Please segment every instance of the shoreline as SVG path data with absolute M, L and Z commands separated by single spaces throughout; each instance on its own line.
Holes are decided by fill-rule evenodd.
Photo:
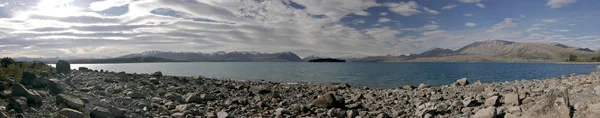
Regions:
M 321 85 L 301 83 L 293 84 L 282 82 L 216 79 L 212 78 L 184 76 L 164 76 L 159 72 L 148 74 L 135 74 L 120 72 L 102 72 L 81 68 L 81 70 L 73 70 L 67 74 L 50 73 L 35 79 L 44 81 L 49 79 L 56 87 L 37 88 L 31 85 L 24 85 L 28 91 L 36 91 L 41 97 L 42 105 L 25 108 L 27 112 L 21 113 L 15 112 L 12 98 L 7 102 L 1 102 L 8 110 L 2 113 L 12 116 L 36 117 L 60 114 L 64 112 L 61 107 L 54 105 L 54 99 L 67 95 L 73 97 L 66 103 L 77 103 L 84 107 L 72 108 L 84 115 L 107 115 L 117 117 L 175 117 L 179 118 L 190 117 L 329 117 L 376 117 L 380 118 L 397 117 L 474 117 L 478 118 L 489 117 L 543 117 L 549 115 L 541 113 L 558 113 L 553 115 L 579 117 L 593 117 L 600 116 L 600 111 L 595 110 L 600 107 L 600 80 L 600 72 L 595 72 L 585 75 L 575 75 L 568 77 L 544 79 L 522 80 L 489 83 L 471 82 L 466 79 L 459 79 L 454 84 L 437 86 L 431 86 L 423 84 L 418 86 L 407 85 L 393 88 L 372 88 L 360 86 L 351 86 L 347 84 L 329 84 Z M 61 94 L 49 94 L 54 89 L 61 89 Z M 11 91 L 15 92 L 14 85 Z M 12 83 L 17 86 L 21 84 Z

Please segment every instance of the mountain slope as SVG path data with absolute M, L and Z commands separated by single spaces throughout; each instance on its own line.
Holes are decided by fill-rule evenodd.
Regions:
M 158 57 L 152 57 L 148 56 L 146 57 L 136 57 L 118 58 L 99 59 L 82 59 L 68 60 L 68 62 L 73 63 L 135 63 L 154 62 L 178 62 L 175 60 L 166 59 Z
M 412 55 L 405 57 L 390 58 L 384 61 L 426 61 L 424 62 L 433 61 L 447 61 L 451 62 L 460 61 L 563 61 L 569 58 L 570 55 L 574 55 L 578 57 L 578 60 L 588 60 L 592 57 L 600 56 L 599 52 L 586 48 L 573 47 L 558 43 L 523 43 L 500 40 L 489 40 L 487 41 L 479 41 L 465 46 L 455 51 L 449 49 L 435 48 L 424 52 L 420 54 Z
M 260 61 L 266 61 L 289 62 L 294 62 L 303 61 L 297 55 L 291 52 L 271 53 L 249 52 L 225 52 L 221 51 L 213 53 L 208 53 L 186 52 L 174 52 L 152 51 L 146 51 L 146 52 L 130 54 L 118 57 L 120 58 L 137 57 L 145 57 L 149 56 L 182 61 Z
M 481 41 L 473 43 L 462 48 L 456 51 L 459 55 L 476 55 L 498 57 L 519 59 L 530 60 L 549 60 L 560 61 L 566 59 L 570 55 L 576 55 L 583 59 L 588 59 L 594 56 L 600 54 L 586 48 L 582 48 L 567 46 L 562 44 L 556 43 L 520 43 L 508 41 L 498 40 L 490 40 L 488 41 Z

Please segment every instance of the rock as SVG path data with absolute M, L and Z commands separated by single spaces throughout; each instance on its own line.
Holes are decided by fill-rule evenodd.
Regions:
M 182 111 L 180 112 L 187 111 L 189 108 L 189 104 L 180 104 L 182 105 L 177 105 L 175 108 L 176 111 Z
M 539 98 L 541 99 L 536 100 L 535 105 L 531 107 L 524 112 L 522 116 L 522 117 L 527 118 L 570 118 L 571 116 L 571 111 L 569 102 L 569 98 L 568 89 L 565 87 L 560 86 L 555 88 L 550 89 L 548 93 L 544 94 L 546 95 L 542 97 Z
M 418 86 L 419 89 L 428 88 L 430 87 L 430 85 L 422 83 Z
M 458 79 L 454 84 L 454 85 L 459 86 L 465 86 L 469 84 L 468 80 L 466 79 L 468 78 L 461 78 L 463 79 Z
M 498 102 L 498 96 L 492 96 L 494 97 L 487 98 L 484 105 L 488 107 L 492 106 L 496 106 L 496 105 Z
M 412 90 L 417 87 L 414 86 L 412 85 L 404 85 L 402 88 L 406 90 Z
M 126 95 L 131 98 L 134 99 L 140 99 L 145 98 L 144 95 L 139 92 L 135 91 L 128 91 Z
M 192 93 L 188 94 L 185 100 L 185 102 L 190 103 L 196 103 L 201 104 L 206 102 L 207 101 L 211 101 L 216 99 L 216 97 L 209 94 L 204 94 L 197 92 Z
M 61 60 L 60 60 L 54 65 L 56 65 L 56 69 L 58 73 L 69 73 L 71 69 L 70 66 L 70 65 L 67 61 Z
M 474 118 L 495 118 L 497 114 L 496 112 L 496 108 L 494 107 L 487 107 L 487 108 L 479 110 L 480 111 L 477 111 L 473 117 Z
M 156 85 L 160 84 L 160 82 L 157 78 L 153 77 L 148 79 L 150 80 L 149 81 L 154 84 Z
M 107 108 L 101 107 L 95 107 L 90 113 L 90 118 L 112 118 L 123 117 L 123 114 L 118 112 L 118 110 L 111 110 Z
M 24 85 L 34 85 L 31 83 L 35 83 L 33 82 L 37 81 L 38 77 L 33 73 L 27 71 L 23 71 L 22 74 L 22 78 L 20 83 Z
M 350 118 L 355 118 L 357 115 L 357 111 L 355 110 L 347 110 L 346 113 L 347 117 Z
M 30 106 L 37 106 L 42 104 L 42 99 L 41 95 L 40 95 L 35 91 L 30 91 L 27 89 L 21 84 L 17 83 L 13 83 L 11 96 L 19 96 L 26 97 L 27 99 L 27 104 Z
M 333 91 L 341 89 L 345 89 L 350 87 L 351 86 L 347 84 L 343 84 L 333 83 L 333 84 L 326 86 L 325 85 L 325 90 L 329 91 Z
M 589 110 L 589 113 L 593 114 L 600 115 L 600 103 L 595 103 L 597 104 L 589 104 L 587 109 Z
M 277 116 L 280 116 L 280 118 L 283 113 L 284 109 L 285 108 L 278 108 L 276 109 L 274 114 Z
M 9 113 L 4 112 L 4 111 L 3 109 L 0 113 L 0 118 L 12 118 L 7 114 Z
M 504 115 L 504 118 L 520 118 L 518 116 L 510 113 L 508 113 Z
M 159 71 L 152 73 L 151 76 L 154 77 L 159 78 L 163 76 L 162 72 L 160 71 Z
M 27 98 L 23 97 L 13 97 L 9 98 L 9 103 L 7 107 L 7 111 L 8 110 L 14 109 L 17 113 L 21 113 L 25 112 L 25 109 L 26 111 L 28 107 L 27 104 Z
M 206 118 L 216 118 L 217 117 L 215 113 L 213 112 L 208 112 L 205 114 Z
M 61 93 L 64 89 L 64 87 L 60 84 L 61 82 L 59 80 L 55 79 L 50 79 L 48 83 L 47 89 L 48 88 L 50 94 L 55 95 Z
M 368 112 L 366 111 L 360 111 L 358 112 L 359 116 L 363 117 L 367 117 Z
M 268 88 L 262 85 L 257 85 L 259 86 L 253 86 L 249 88 L 250 91 L 260 94 L 266 94 L 272 92 L 268 89 L 266 89 Z
M 86 67 L 79 67 L 78 70 L 81 71 L 85 72 L 92 71 Z
M 217 113 L 217 118 L 228 118 L 228 116 L 229 116 L 227 112 L 223 111 Z
M 597 96 L 600 96 L 600 85 L 593 88 L 594 91 Z
M 504 95 L 503 94 L 504 100 L 504 104 L 507 105 L 511 105 L 516 106 L 520 105 L 519 98 L 518 94 L 514 93 L 509 93 Z
M 67 108 L 65 108 L 61 109 L 57 114 L 57 117 L 60 118 L 84 118 L 84 114 L 82 112 L 75 110 Z
M 394 118 L 401 117 L 401 116 L 403 113 L 403 111 L 393 111 L 392 113 L 392 117 Z
M 390 116 L 388 116 L 388 115 L 384 113 L 380 113 L 379 116 L 378 114 L 376 118 L 390 118 Z
M 171 113 L 171 118 L 184 118 L 184 116 L 185 118 L 184 113 L 173 113 L 172 115 Z
M 64 94 L 61 93 L 56 96 L 56 103 L 58 106 L 62 106 L 68 108 L 80 110 L 84 110 L 85 108 L 84 102 L 80 99 L 76 97 L 70 95 Z
M 336 98 L 335 93 L 333 92 L 329 92 L 319 96 L 314 102 L 313 100 L 312 105 L 316 107 L 327 108 L 344 108 L 345 106 L 345 102 L 343 98 Z

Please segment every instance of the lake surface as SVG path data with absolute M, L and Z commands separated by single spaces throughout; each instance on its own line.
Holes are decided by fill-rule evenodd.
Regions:
M 478 62 L 474 63 L 442 62 L 416 62 L 380 63 L 317 63 L 295 62 L 177 62 L 173 63 L 135 63 L 113 64 L 73 64 L 70 66 L 74 69 L 81 67 L 86 67 L 97 70 L 103 69 L 118 72 L 124 71 L 130 73 L 150 73 L 161 70 L 164 75 L 193 76 L 201 76 L 219 78 L 228 78 L 236 80 L 262 80 L 282 82 L 299 82 L 318 83 L 337 82 L 348 83 L 352 85 L 358 85 L 382 88 L 397 87 L 407 84 L 417 85 L 420 83 L 425 83 L 433 85 L 441 85 L 453 83 L 456 79 L 467 78 L 472 82 L 479 80 L 483 82 L 493 82 L 508 81 L 524 79 L 533 79 L 559 77 L 563 75 L 567 76 L 572 73 L 587 74 L 591 72 L 598 71 L 593 64 L 567 64 L 545 63 L 498 63 Z

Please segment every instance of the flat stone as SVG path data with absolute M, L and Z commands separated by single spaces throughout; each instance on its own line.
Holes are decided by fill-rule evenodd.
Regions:
M 228 118 L 228 116 L 229 116 L 227 112 L 223 111 L 217 113 L 217 118 Z
M 479 110 L 480 111 L 477 111 L 473 117 L 474 118 L 495 118 L 497 114 L 496 112 L 496 108 L 494 107 L 487 107 L 487 108 Z
M 507 105 L 511 105 L 516 106 L 520 105 L 519 98 L 518 94 L 514 93 L 509 93 L 504 95 L 503 94 L 504 100 L 504 104 Z
M 571 117 L 571 113 L 570 109 L 569 100 L 568 89 L 565 88 L 567 87 L 558 87 L 556 88 L 550 89 L 548 93 L 547 93 L 542 97 L 538 97 L 541 98 L 537 100 L 535 105 L 531 107 L 524 112 L 522 117 L 527 118 L 567 118 Z
M 84 114 L 82 112 L 72 109 L 66 108 L 61 109 L 57 114 L 57 117 L 62 118 L 84 118 Z
M 427 88 L 431 87 L 431 86 L 427 84 L 422 83 L 420 84 L 419 84 L 418 88 L 420 89 Z
M 60 106 L 65 106 L 63 107 L 74 109 L 81 110 L 85 109 L 85 107 L 84 102 L 80 99 L 74 96 L 69 95 L 60 93 L 56 97 L 56 104 Z
M 484 105 L 488 107 L 492 106 L 496 106 L 498 102 L 498 96 L 492 96 L 494 97 L 487 98 Z

